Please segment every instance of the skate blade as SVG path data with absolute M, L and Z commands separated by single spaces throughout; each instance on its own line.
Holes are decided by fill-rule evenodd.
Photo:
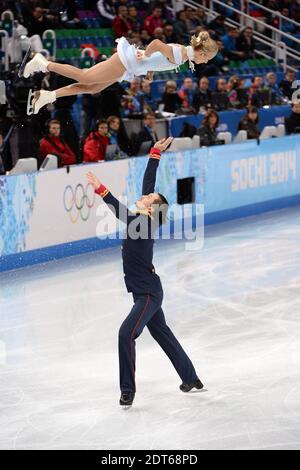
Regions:
M 121 408 L 124 410 L 128 410 L 133 407 L 132 406 L 132 405 L 121 405 Z
M 36 112 L 35 114 L 35 109 L 34 107 L 36 102 L 39 98 L 40 94 L 39 92 L 34 92 L 31 90 L 30 90 L 28 95 L 27 108 L 27 115 L 37 114 Z M 37 97 L 34 95 L 38 94 L 38 96 Z
M 31 46 L 29 46 L 22 61 L 21 65 L 18 72 L 18 77 L 21 78 L 23 77 L 24 70 L 30 56 L 32 51 L 31 48 Z
M 31 115 L 34 114 L 34 105 L 33 101 L 34 97 L 34 92 L 30 89 L 29 91 L 27 103 L 27 115 Z

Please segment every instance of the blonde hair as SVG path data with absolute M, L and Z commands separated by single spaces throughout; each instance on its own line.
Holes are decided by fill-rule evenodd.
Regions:
M 195 35 L 192 36 L 190 43 L 194 50 L 199 50 L 203 52 L 207 55 L 212 56 L 212 58 L 216 55 L 219 49 L 217 43 L 211 38 L 209 33 L 206 31 L 201 31 L 197 36 Z

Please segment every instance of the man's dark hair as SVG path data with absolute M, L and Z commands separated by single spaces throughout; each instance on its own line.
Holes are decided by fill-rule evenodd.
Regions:
M 165 196 L 160 193 L 158 193 L 159 199 L 159 206 L 158 210 L 155 215 L 157 216 L 158 214 L 158 218 L 159 226 L 160 226 L 166 223 L 169 204 Z

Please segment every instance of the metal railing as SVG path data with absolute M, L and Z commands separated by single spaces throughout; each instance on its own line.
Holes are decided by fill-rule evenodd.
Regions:
M 254 29 L 254 37 L 256 41 L 271 49 L 274 56 L 269 55 L 265 52 L 256 49 L 255 53 L 269 59 L 274 59 L 280 62 L 284 70 L 289 69 L 297 71 L 295 67 L 289 63 L 288 59 L 295 61 L 300 63 L 300 54 L 296 50 L 289 47 L 282 41 L 282 36 L 299 44 L 300 44 L 300 39 L 283 32 L 274 27 L 231 6 L 219 0 L 210 0 L 210 9 L 193 0 L 185 0 L 184 5 L 196 9 L 201 8 L 206 12 L 210 19 L 213 19 L 221 13 L 215 10 L 214 4 L 216 4 L 231 11 L 236 14 L 239 19 L 239 22 L 231 18 L 227 18 L 225 24 L 228 26 L 245 27 L 246 21 L 248 19 L 248 24 L 252 24 L 260 27 L 262 31 L 265 27 L 272 31 L 272 36 L 271 38 L 265 35 L 261 32 Z
M 250 5 L 251 5 L 255 6 L 258 10 L 262 10 L 272 14 L 273 18 L 275 16 L 279 18 L 279 29 L 281 30 L 282 26 L 282 22 L 285 21 L 290 23 L 294 25 L 299 28 L 300 28 L 300 23 L 294 20 L 283 15 L 278 11 L 272 10 L 267 7 L 256 2 L 252 0 L 247 0 L 246 3 L 246 9 L 245 6 L 245 0 L 241 0 L 241 10 L 245 12 L 250 16 L 251 16 L 249 12 L 250 10 Z

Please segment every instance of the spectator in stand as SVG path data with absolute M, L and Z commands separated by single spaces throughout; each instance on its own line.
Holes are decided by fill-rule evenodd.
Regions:
M 141 31 L 140 38 L 142 45 L 145 47 L 153 40 L 146 29 L 142 29 Z
M 118 149 L 124 154 L 130 155 L 131 151 L 130 147 L 130 142 L 124 125 L 121 120 L 118 116 L 110 116 L 107 120 L 108 129 L 109 145 L 117 145 Z
M 296 134 L 300 133 L 300 103 L 295 101 L 292 105 L 292 111 L 291 115 L 287 118 L 285 120 L 286 135 Z
M 258 127 L 259 120 L 259 116 L 258 111 L 256 107 L 250 106 L 246 114 L 241 120 L 238 127 L 238 131 L 243 130 L 247 131 L 247 139 L 258 139 L 260 135 L 260 131 Z
M 287 20 L 283 20 L 282 18 L 281 29 L 282 31 L 289 34 L 293 35 L 296 31 L 296 28 L 294 24 Z M 281 13 L 284 17 L 289 18 L 290 18 L 290 15 L 289 8 L 283 8 L 281 11 Z M 291 40 L 291 47 L 295 46 L 294 45 L 294 44 Z
M 125 38 L 132 29 L 133 29 L 133 25 L 128 17 L 128 10 L 126 6 L 120 6 L 118 9 L 118 14 L 113 21 L 112 25 L 115 33 L 115 37 L 119 38 L 120 37 L 125 36 Z
M 236 47 L 237 51 L 243 53 L 242 59 L 246 60 L 251 59 L 255 57 L 255 47 L 256 47 L 254 38 L 253 37 L 253 29 L 250 27 L 246 27 L 241 33 L 236 42 Z
M 127 39 L 130 44 L 134 44 L 135 46 L 140 47 L 142 48 L 143 46 L 141 39 L 141 37 L 140 33 L 135 31 L 132 31 L 128 34 Z
M 182 108 L 184 108 L 185 112 L 188 113 L 195 113 L 194 103 L 195 99 L 196 91 L 196 87 L 191 77 L 187 77 L 183 80 L 183 84 L 178 94 L 182 100 Z
M 164 22 L 162 18 L 162 9 L 159 7 L 157 7 L 153 9 L 152 14 L 146 17 L 144 23 L 144 27 L 148 32 L 150 36 L 153 36 L 155 28 L 163 28 L 164 24 Z
M 294 71 L 288 69 L 285 75 L 285 78 L 280 82 L 279 87 L 283 93 L 286 98 L 288 98 L 288 100 L 292 100 L 292 96 L 295 91 L 295 88 L 292 88 L 293 83 L 296 79 L 296 75 Z
M 226 79 L 222 78 L 219 78 L 216 83 L 216 92 L 223 92 L 227 93 L 227 84 Z
M 249 94 L 243 88 L 243 81 L 236 75 L 234 75 L 229 78 L 227 86 L 227 91 L 230 104 L 231 108 L 239 108 L 247 106 L 249 101 Z
M 142 94 L 143 108 L 143 112 L 146 113 L 150 113 L 155 111 L 156 105 L 151 93 L 151 88 L 150 84 L 148 80 L 143 80 L 142 83 Z
M 35 6 L 30 14 L 26 23 L 26 28 L 27 26 L 29 36 L 39 35 L 40 36 L 48 29 L 56 29 L 59 25 L 54 20 L 54 16 L 45 14 L 45 10 L 39 6 Z
M 73 0 L 52 0 L 49 4 L 48 14 L 54 15 L 56 21 L 61 27 L 66 28 L 79 28 L 84 29 L 86 28 L 85 24 L 81 22 L 77 15 L 75 3 Z
M 199 128 L 198 133 L 200 137 L 200 146 L 209 146 L 217 144 L 217 129 L 219 125 L 219 116 L 217 112 L 213 110 L 209 110 L 206 114 L 201 127 Z
M 76 156 L 68 145 L 61 136 L 61 126 L 60 121 L 53 119 L 48 123 L 48 131 L 46 136 L 41 140 L 40 144 L 39 153 L 39 159 L 41 164 L 49 153 L 58 157 L 58 166 L 63 167 L 67 165 L 71 165 L 76 164 Z
M 111 27 L 112 23 L 116 16 L 116 13 L 115 4 L 114 0 L 98 0 L 97 3 L 97 7 L 102 20 L 102 27 Z
M 141 114 L 143 111 L 143 95 L 141 91 L 141 80 L 139 77 L 135 77 L 130 84 L 129 88 L 126 93 L 123 97 L 123 101 L 122 105 L 124 109 L 125 116 L 132 114 Z
M 218 46 L 219 50 L 215 57 L 211 60 L 209 65 L 207 66 L 215 66 L 217 69 L 217 73 L 214 75 L 218 75 L 222 73 L 226 73 L 228 70 L 229 59 L 226 55 L 224 45 L 222 41 L 216 41 L 216 42 Z
M 276 73 L 272 72 L 269 72 L 266 76 L 265 84 L 265 88 L 271 92 L 272 96 L 271 103 L 273 104 L 277 104 L 279 105 L 284 103 L 285 101 L 285 97 L 282 91 L 279 87 L 277 83 L 277 77 Z
M 177 13 L 176 21 L 174 24 L 174 32 L 176 36 L 179 43 L 183 45 L 188 44 L 189 44 L 190 40 L 190 35 L 187 27 L 186 20 L 186 13 L 183 9 Z
M 207 27 L 211 33 L 216 35 L 220 38 L 226 35 L 227 33 L 226 27 L 225 24 L 225 20 L 226 20 L 225 16 L 221 15 L 219 15 L 213 20 L 209 23 L 208 23 Z
M 218 112 L 226 110 L 230 108 L 230 103 L 227 92 L 227 83 L 225 79 L 223 78 L 219 78 L 216 83 L 216 88 L 215 92 L 212 93 L 212 107 Z
M 144 116 L 143 123 L 143 128 L 138 134 L 134 136 L 134 139 L 133 139 L 136 143 L 134 150 L 135 150 L 135 154 L 139 152 L 140 147 L 143 142 L 151 141 L 153 146 L 158 140 L 159 140 L 157 135 L 156 128 L 156 121 L 155 117 L 153 113 L 148 113 Z
M 171 15 L 169 13 L 168 7 L 170 3 L 170 0 L 153 0 L 149 2 L 149 0 L 147 0 L 144 2 L 145 8 L 140 7 L 141 9 L 145 9 L 149 7 L 149 3 L 151 3 L 152 7 L 152 9 L 157 8 L 155 7 L 160 8 L 162 13 L 161 14 L 162 18 L 166 18 Z M 139 4 L 140 5 L 140 1 Z M 147 4 L 148 2 L 148 6 Z
M 209 79 L 206 77 L 202 77 L 199 82 L 199 89 L 197 90 L 196 91 L 193 102 L 193 106 L 196 111 L 196 113 L 200 112 L 204 112 L 207 108 L 211 107 L 212 98 L 212 94 L 210 89 L 209 88 Z
M 249 89 L 249 97 L 251 105 L 256 107 L 260 107 L 264 104 L 261 101 L 261 96 L 258 94 L 264 90 L 264 82 L 263 77 L 259 76 L 253 76 L 251 82 L 252 80 L 252 84 Z
M 107 147 L 109 144 L 108 129 L 108 125 L 105 120 L 101 120 L 97 122 L 97 131 L 91 132 L 84 142 L 83 153 L 83 162 L 95 162 L 104 161 Z
M 162 96 L 161 102 L 164 106 L 164 112 L 173 113 L 175 114 L 182 106 L 182 100 L 179 95 L 177 91 L 177 85 L 176 81 L 170 80 L 166 82 L 165 90 Z
M 155 29 L 153 35 L 153 39 L 158 39 L 163 42 L 167 42 L 166 41 L 165 37 L 163 33 L 163 28 L 158 27 L 156 28 Z
M 201 8 L 196 8 L 198 9 L 194 10 L 193 21 L 195 22 L 196 28 L 199 27 L 207 27 L 206 16 L 205 11 Z
M 190 7 L 186 7 L 185 9 L 185 13 L 186 21 L 185 21 L 189 34 L 191 35 L 195 33 L 195 29 L 199 26 L 198 22 L 195 20 L 195 16 L 194 9 Z
M 172 24 L 166 24 L 164 27 L 164 32 L 165 42 L 168 44 L 172 44 L 177 43 L 177 37 L 174 31 L 174 28 Z
M 135 31 L 139 31 L 140 32 L 142 28 L 142 22 L 138 15 L 138 11 L 135 5 L 132 5 L 128 6 L 128 18 L 130 21 L 132 25 L 132 29 Z
M 232 60 L 242 60 L 244 56 L 244 52 L 237 51 L 236 43 L 239 36 L 239 29 L 235 27 L 230 27 L 227 34 L 223 35 L 221 39 L 224 45 L 224 48 L 226 52 L 226 55 Z

